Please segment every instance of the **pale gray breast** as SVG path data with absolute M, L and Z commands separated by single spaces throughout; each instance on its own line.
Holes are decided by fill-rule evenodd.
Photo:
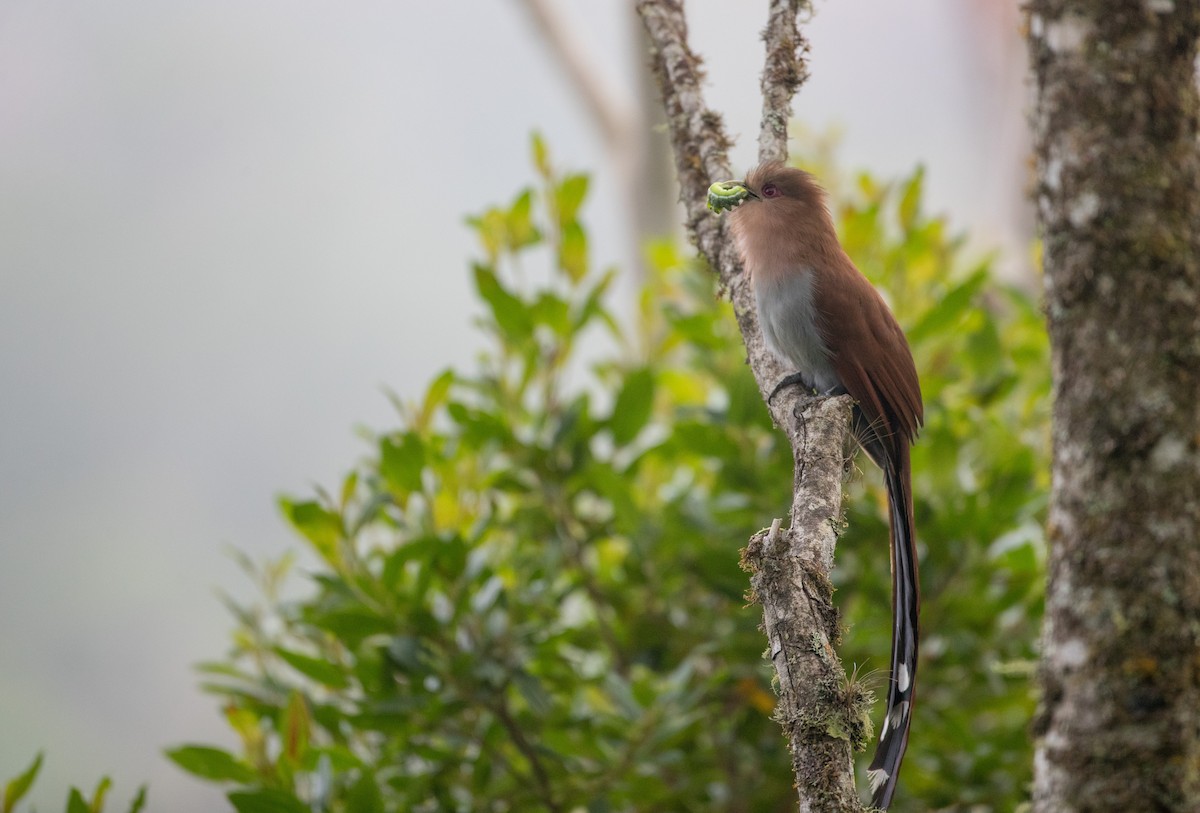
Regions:
M 829 351 L 820 334 L 814 300 L 814 275 L 808 268 L 800 272 L 766 273 L 755 275 L 753 279 L 759 320 L 767 345 L 776 355 L 809 378 L 812 385 L 822 392 L 831 390 L 840 386 L 840 382 L 831 364 Z

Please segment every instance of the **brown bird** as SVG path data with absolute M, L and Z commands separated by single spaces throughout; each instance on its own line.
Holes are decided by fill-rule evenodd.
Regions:
M 744 181 L 719 182 L 710 188 L 709 206 L 715 210 L 732 209 L 731 224 L 739 251 L 752 280 L 759 320 L 768 348 L 797 371 L 780 382 L 771 395 L 797 382 L 824 395 L 848 393 L 855 401 L 851 432 L 873 461 L 883 470 L 890 508 L 890 534 L 893 587 L 893 629 L 888 698 L 879 743 L 868 772 L 874 805 L 885 810 L 891 803 L 909 735 L 918 647 L 919 590 L 911 489 L 910 448 L 923 422 L 923 405 L 918 377 L 906 337 L 879 293 L 852 262 L 838 241 L 822 190 L 809 173 L 777 163 L 765 163 L 751 171 Z

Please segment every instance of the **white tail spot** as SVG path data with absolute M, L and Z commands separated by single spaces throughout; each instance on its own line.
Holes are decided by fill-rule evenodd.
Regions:
M 892 728 L 901 729 L 908 711 L 909 705 L 909 701 L 903 701 L 896 706 L 892 711 L 887 722 L 887 727 Z
M 910 673 L 907 664 L 903 662 L 899 664 L 897 675 L 897 681 L 899 692 L 907 692 L 910 686 Z
M 872 769 L 867 772 L 870 789 L 872 794 L 876 793 L 879 788 L 889 779 L 889 773 L 880 767 L 879 769 Z

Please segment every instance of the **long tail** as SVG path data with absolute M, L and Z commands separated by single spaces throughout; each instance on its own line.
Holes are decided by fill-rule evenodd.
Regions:
M 910 453 L 904 439 L 881 438 L 878 432 L 868 430 L 857 434 L 867 452 L 883 471 L 889 499 L 890 515 L 889 519 L 893 589 L 893 623 L 889 686 L 885 716 L 880 732 L 880 739 L 868 771 L 873 806 L 886 811 L 896 790 L 900 766 L 908 742 L 914 694 L 918 648 L 919 588 L 912 503 Z M 862 418 L 856 415 L 858 428 L 862 428 Z

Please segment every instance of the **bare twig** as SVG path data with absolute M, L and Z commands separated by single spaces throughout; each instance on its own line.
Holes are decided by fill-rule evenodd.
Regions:
M 839 632 L 829 579 L 841 510 L 842 461 L 851 404 L 849 398 L 809 399 L 792 388 L 781 393 L 770 408 L 777 424 L 785 429 L 794 452 L 795 472 L 791 527 L 782 532 L 778 523 L 751 539 L 742 563 L 751 573 L 752 592 L 764 607 L 764 628 L 781 689 L 775 715 L 789 736 L 800 811 L 861 811 L 853 780 L 852 746 L 861 744 L 864 710 L 858 702 L 846 703 L 846 676 L 833 650 Z M 701 91 L 702 61 L 689 49 L 682 0 L 644 0 L 638 6 L 652 44 L 653 65 L 663 94 L 689 232 L 730 296 L 747 350 L 748 360 L 764 398 L 785 371 L 765 346 L 758 323 L 752 290 L 727 232 L 725 219 L 713 217 L 705 207 L 706 189 L 713 180 L 732 178 L 727 155 L 729 142 L 720 116 L 705 105 Z M 797 29 L 796 16 L 808 4 L 799 0 L 772 0 L 764 37 L 768 52 L 762 82 L 764 101 L 759 158 L 770 161 L 785 157 L 787 122 L 792 95 L 807 74 L 803 58 L 807 46 Z
M 631 102 L 616 95 L 606 86 L 594 61 L 588 61 L 585 47 L 561 18 L 549 0 L 521 0 L 521 4 L 529 13 L 539 31 L 580 96 L 594 122 L 603 134 L 606 145 L 615 153 L 621 153 L 626 147 L 634 125 L 635 113 Z

